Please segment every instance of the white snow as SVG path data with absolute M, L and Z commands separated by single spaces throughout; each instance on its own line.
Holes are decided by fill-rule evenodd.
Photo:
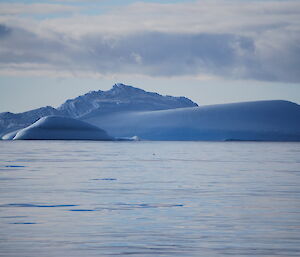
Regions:
M 48 116 L 40 119 L 36 122 L 29 126 L 17 132 L 13 139 L 14 140 L 112 140 L 114 139 L 110 136 L 103 130 L 95 126 L 79 120 L 58 116 Z M 3 137 L 3 139 L 9 139 L 9 135 Z
M 2 138 L 2 140 L 13 140 L 14 136 L 15 137 L 19 130 L 17 130 L 12 132 L 11 132 L 3 135 Z
M 280 100 L 247 102 L 206 106 L 199 106 L 187 98 L 181 97 L 164 96 L 137 88 L 118 83 L 114 85 L 112 89 L 105 91 L 93 91 L 73 99 L 68 100 L 57 109 L 48 106 L 20 114 L 6 113 L 0 113 L 0 136 L 6 133 L 1 139 L 75 139 L 98 140 L 112 140 L 104 131 L 94 126 L 99 126 L 107 131 L 118 140 L 135 140 L 139 139 L 154 140 L 241 140 L 290 141 L 300 141 L 300 106 L 291 102 Z M 57 115 L 43 118 L 33 124 L 37 119 L 49 115 Z M 84 123 L 71 118 L 76 118 L 88 123 Z
M 56 109 L 66 116 L 77 118 L 82 118 L 85 116 L 92 116 L 96 113 L 98 115 L 116 112 L 133 111 L 143 111 L 160 110 L 178 108 L 193 107 L 198 105 L 187 98 L 183 97 L 162 96 L 156 93 L 144 91 L 144 90 L 119 83 L 113 86 L 109 91 L 92 91 L 84 95 L 68 100 Z
M 114 136 L 119 137 L 129 137 L 135 135 L 142 139 L 153 140 L 254 140 L 277 141 L 300 141 L 300 106 L 292 102 L 277 100 L 272 101 L 262 101 L 225 104 L 168 110 L 137 112 L 131 112 L 111 114 L 104 116 L 93 116 L 84 120 L 95 125 L 100 125 Z
M 158 95 L 160 94 L 145 91 L 141 89 L 119 83 L 113 86 L 110 90 L 104 91 L 91 91 L 84 95 L 79 96 L 73 99 L 68 100 L 56 109 L 52 107 L 48 106 L 21 113 L 12 113 L 8 112 L 0 113 L 0 137 L 5 134 L 28 126 L 39 119 L 39 118 L 51 115 L 62 116 L 79 119 L 81 119 L 87 116 L 104 115 L 111 113 L 129 111 L 144 111 L 159 110 L 197 106 L 198 105 L 186 97 L 177 97 Z

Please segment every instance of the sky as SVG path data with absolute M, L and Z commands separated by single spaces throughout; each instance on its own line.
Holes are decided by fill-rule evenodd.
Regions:
M 72 98 L 92 90 L 108 90 L 116 83 L 122 83 L 163 94 L 188 97 L 200 105 L 259 100 L 284 99 L 300 104 L 300 1 L 294 0 L 160 0 L 145 0 L 141 1 L 129 0 L 29 0 L 25 1 L 13 0 L 0 0 L 0 111 L 21 112 L 47 105 L 57 107 L 67 99 Z

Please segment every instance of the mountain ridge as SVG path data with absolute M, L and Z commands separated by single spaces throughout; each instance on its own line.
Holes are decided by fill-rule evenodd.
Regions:
M 185 97 L 164 96 L 153 92 L 148 92 L 142 89 L 120 83 L 115 83 L 112 88 L 106 91 L 99 90 L 97 91 L 91 91 L 85 94 L 72 99 L 67 100 L 57 108 L 50 106 L 46 106 L 20 113 L 4 112 L 0 113 L 0 135 L 23 128 L 43 117 L 51 115 L 56 115 L 80 119 L 84 116 L 95 115 L 105 115 L 113 112 L 159 110 L 188 107 L 198 106 L 196 103 Z
M 110 90 L 104 91 L 91 91 L 81 96 L 68 100 L 56 109 L 67 115 L 74 118 L 80 118 L 86 115 L 90 115 L 94 110 L 98 115 L 118 111 L 129 111 L 133 110 L 135 111 L 172 109 L 186 107 L 199 106 L 195 103 L 186 97 L 163 96 L 157 93 L 152 92 L 148 92 L 142 89 L 120 83 L 116 83 Z M 81 104 L 81 109 L 76 107 Z

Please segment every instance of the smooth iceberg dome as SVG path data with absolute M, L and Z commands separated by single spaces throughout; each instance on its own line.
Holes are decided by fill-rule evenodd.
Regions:
M 275 100 L 273 101 L 262 101 L 235 103 L 196 107 L 154 111 L 120 113 L 112 114 L 105 117 L 96 115 L 85 120 L 95 125 L 100 125 L 114 136 L 119 137 L 129 137 L 135 135 L 142 139 L 151 140 L 202 140 L 225 141 L 237 140 L 260 141 L 300 141 L 300 106 L 294 103 L 286 101 Z
M 25 128 L 18 131 L 13 140 L 113 140 L 113 138 L 106 133 L 106 131 L 88 123 L 75 119 L 58 116 L 47 116 L 40 119 L 31 125 Z

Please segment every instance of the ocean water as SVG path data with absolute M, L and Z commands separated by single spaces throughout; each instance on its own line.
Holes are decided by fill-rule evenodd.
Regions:
M 79 256 L 255 256 L 300 256 L 300 143 L 226 142 L 98 142 L 76 141 L 0 141 L 0 256 L 36 257 Z

